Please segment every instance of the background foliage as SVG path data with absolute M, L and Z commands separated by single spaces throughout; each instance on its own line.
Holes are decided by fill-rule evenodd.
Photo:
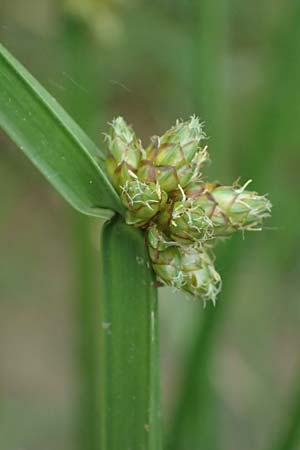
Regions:
M 169 127 L 179 117 L 185 118 L 195 112 L 206 121 L 212 165 L 209 169 L 209 177 L 229 184 L 238 177 L 254 179 L 252 188 L 270 194 L 274 209 L 269 231 L 238 237 L 220 247 L 217 266 L 224 278 L 224 289 L 217 308 L 203 311 L 202 306 L 168 289 L 160 289 L 165 446 L 170 450 L 299 448 L 298 432 L 300 375 L 299 346 L 300 334 L 299 269 L 299 195 L 300 135 L 298 122 L 300 110 L 299 5 L 296 0 L 268 0 L 249 2 L 233 0 L 168 0 L 147 2 L 142 0 L 69 0 L 64 2 L 21 0 L 0 3 L 0 39 L 33 73 L 101 147 L 107 121 L 119 114 L 124 115 L 144 139 Z M 0 134 L 0 447 L 9 450 L 20 448 L 36 450 L 73 449 L 80 446 L 80 439 L 92 450 L 97 438 L 88 433 L 90 424 L 97 419 L 97 404 L 90 403 L 97 384 L 96 321 L 98 282 L 93 270 L 97 262 L 99 224 L 77 216 L 53 191 L 4 134 Z M 287 446 L 285 429 L 296 432 L 290 434 L 292 445 Z

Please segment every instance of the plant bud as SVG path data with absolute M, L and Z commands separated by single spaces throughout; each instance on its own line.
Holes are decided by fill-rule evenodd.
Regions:
M 214 267 L 212 260 L 207 251 L 203 248 L 195 248 L 190 245 L 179 245 L 171 241 L 159 230 L 156 225 L 151 225 L 148 230 L 147 235 L 147 240 L 151 262 L 154 270 L 159 280 L 164 284 L 183 290 L 204 301 L 211 300 L 215 303 L 216 298 L 221 286 L 221 279 Z
M 186 197 L 200 206 L 212 222 L 214 229 L 214 236 L 219 237 L 224 237 L 229 235 L 238 230 L 259 230 L 259 227 L 264 219 L 270 216 L 271 204 L 266 196 L 259 196 L 256 192 L 245 190 L 249 182 L 242 187 L 232 186 L 223 186 L 216 183 L 192 183 L 186 187 L 185 192 Z
M 126 214 L 126 222 L 137 227 L 143 227 L 164 207 L 167 201 L 167 194 L 161 190 L 159 183 L 145 183 L 136 178 L 136 179 L 128 181 L 125 184 L 121 189 L 121 199 L 128 210 Z
M 197 200 L 193 201 L 188 200 L 186 201 L 179 201 L 174 203 L 169 228 L 171 237 L 176 241 L 187 243 L 206 241 L 213 237 L 213 224 Z
M 105 135 L 108 143 L 108 149 L 106 161 L 106 166 L 108 174 L 113 184 L 118 191 L 121 192 L 121 188 L 125 183 L 133 178 L 132 174 L 136 173 L 141 159 L 142 151 L 141 143 L 140 143 L 131 127 L 127 125 L 125 121 L 121 116 L 112 121 L 109 135 Z
M 183 274 L 180 270 L 181 264 L 181 255 L 180 248 L 168 241 L 167 237 L 162 232 L 157 229 L 156 225 L 151 225 L 147 232 L 147 240 L 150 258 L 152 263 L 152 266 L 160 282 L 174 287 L 178 289 L 181 289 L 184 283 Z
M 198 243 L 200 244 L 213 238 L 213 223 L 205 213 L 204 209 L 199 205 L 197 200 L 188 200 L 184 197 L 181 201 L 175 201 L 169 200 L 166 206 L 155 219 L 155 221 L 163 232 L 173 240 L 181 244 L 187 244 Z
M 169 130 L 161 137 L 153 137 L 151 146 L 146 150 L 145 161 L 142 162 L 138 172 L 138 177 L 145 181 L 149 180 L 149 177 L 159 182 L 161 186 L 167 193 L 177 189 L 178 185 L 185 186 L 193 179 L 200 176 L 200 171 L 203 165 L 208 159 L 206 148 L 202 149 L 199 144 L 205 137 L 201 124 L 198 118 L 192 117 L 188 122 L 177 122 L 176 125 Z
M 192 246 L 181 247 L 182 257 L 182 269 L 184 276 L 185 283 L 182 290 L 185 290 L 194 296 L 200 298 L 205 301 L 210 300 L 215 304 L 217 296 L 221 289 L 221 278 L 214 266 L 212 259 L 203 247 L 201 252 L 200 249 L 196 249 Z

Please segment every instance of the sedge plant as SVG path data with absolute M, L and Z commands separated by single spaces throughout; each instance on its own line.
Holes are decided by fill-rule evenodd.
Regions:
M 263 220 L 270 215 L 271 205 L 267 197 L 249 190 L 249 182 L 228 186 L 204 180 L 203 171 L 209 159 L 202 122 L 195 115 L 186 121 L 179 121 L 161 136 L 153 136 L 148 146 L 144 146 L 133 130 L 121 116 L 113 120 L 106 135 L 104 155 L 91 141 L 55 100 L 4 47 L 0 46 L 0 125 L 3 129 L 65 199 L 79 212 L 106 221 L 102 229 L 99 262 L 101 281 L 101 316 L 99 320 L 99 332 L 101 340 L 101 409 L 100 430 L 103 450 L 133 449 L 161 450 L 161 432 L 157 287 L 163 284 L 182 291 L 195 300 L 216 303 L 221 287 L 221 277 L 215 267 L 214 247 L 221 240 L 225 240 L 236 232 L 261 230 Z

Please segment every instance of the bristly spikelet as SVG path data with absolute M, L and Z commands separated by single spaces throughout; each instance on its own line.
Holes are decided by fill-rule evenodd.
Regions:
M 167 206 L 160 213 L 157 217 L 156 220 L 162 230 L 175 241 L 185 244 L 199 243 L 201 244 L 213 238 L 214 231 L 212 222 L 205 212 L 203 208 L 198 204 L 197 200 L 187 199 L 182 188 L 179 185 L 179 196 L 173 200 L 168 202 Z M 177 198 L 181 196 L 181 199 Z
M 213 224 L 209 217 L 205 213 L 204 209 L 195 202 L 185 201 L 181 201 L 179 202 L 174 202 L 169 229 L 171 237 L 175 240 L 183 243 L 204 242 L 211 239 L 213 236 Z
M 110 132 L 106 135 L 107 144 L 108 148 L 106 160 L 106 166 L 107 172 L 115 188 L 120 192 L 123 185 L 128 181 L 132 179 L 138 168 L 140 163 L 142 152 L 141 142 L 137 138 L 133 130 L 125 121 L 122 117 L 118 117 L 111 122 L 110 127 Z
M 201 171 L 208 158 L 207 148 L 202 146 L 202 142 L 206 137 L 199 119 L 194 116 L 187 121 L 179 121 L 160 137 L 152 137 L 150 146 L 145 150 L 132 129 L 121 117 L 113 120 L 107 137 L 108 147 L 106 162 L 107 172 L 117 190 L 126 209 L 125 219 L 128 224 L 145 230 L 146 240 L 153 269 L 159 282 L 191 294 L 195 298 L 200 298 L 205 302 L 210 299 L 214 304 L 221 287 L 221 278 L 214 266 L 213 247 L 218 240 L 228 237 L 237 231 L 261 230 L 263 220 L 270 216 L 271 204 L 268 198 L 247 189 L 250 181 L 241 186 L 224 186 L 218 183 L 208 183 L 203 181 Z
M 126 182 L 124 186 L 121 187 L 121 199 L 128 210 L 125 217 L 126 223 L 138 227 L 142 227 L 150 221 L 165 205 L 167 201 L 167 194 L 161 190 L 159 183 L 145 183 L 136 178 Z
M 215 270 L 212 258 L 209 254 L 209 250 L 204 247 L 195 249 L 192 245 L 179 245 L 171 241 L 162 233 L 158 229 L 156 225 L 151 225 L 147 232 L 147 240 L 151 262 L 155 272 L 162 283 L 184 291 L 192 295 L 196 298 L 200 298 L 204 301 L 211 300 L 215 303 L 216 299 L 221 287 L 221 280 L 220 276 Z
M 192 202 L 196 202 L 202 209 L 213 224 L 214 232 L 214 237 L 226 237 L 239 230 L 245 231 L 260 230 L 263 220 L 270 216 L 272 204 L 265 195 L 262 196 L 253 191 L 245 190 L 251 181 L 250 180 L 241 187 L 236 185 L 230 186 L 223 186 L 217 183 L 192 183 L 185 187 L 185 192 L 186 198 L 190 199 Z
M 138 171 L 139 178 L 145 181 L 154 181 L 158 180 L 161 186 L 167 193 L 177 189 L 178 185 L 184 186 L 195 177 L 199 177 L 201 169 L 208 159 L 207 148 L 200 148 L 200 143 L 205 137 L 202 125 L 197 117 L 193 117 L 188 121 L 184 122 L 178 121 L 173 127 L 160 137 L 153 137 L 151 145 L 146 150 L 142 161 Z

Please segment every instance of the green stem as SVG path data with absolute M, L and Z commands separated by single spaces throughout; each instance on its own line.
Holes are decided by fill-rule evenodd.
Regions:
M 119 219 L 115 219 L 103 227 L 101 243 L 101 301 L 102 311 L 101 334 L 102 339 L 101 390 L 102 401 L 101 414 L 101 422 L 102 450 L 118 450 L 122 449 L 139 450 L 161 450 L 161 440 L 159 378 L 159 352 L 157 295 L 142 232 L 128 226 Z

